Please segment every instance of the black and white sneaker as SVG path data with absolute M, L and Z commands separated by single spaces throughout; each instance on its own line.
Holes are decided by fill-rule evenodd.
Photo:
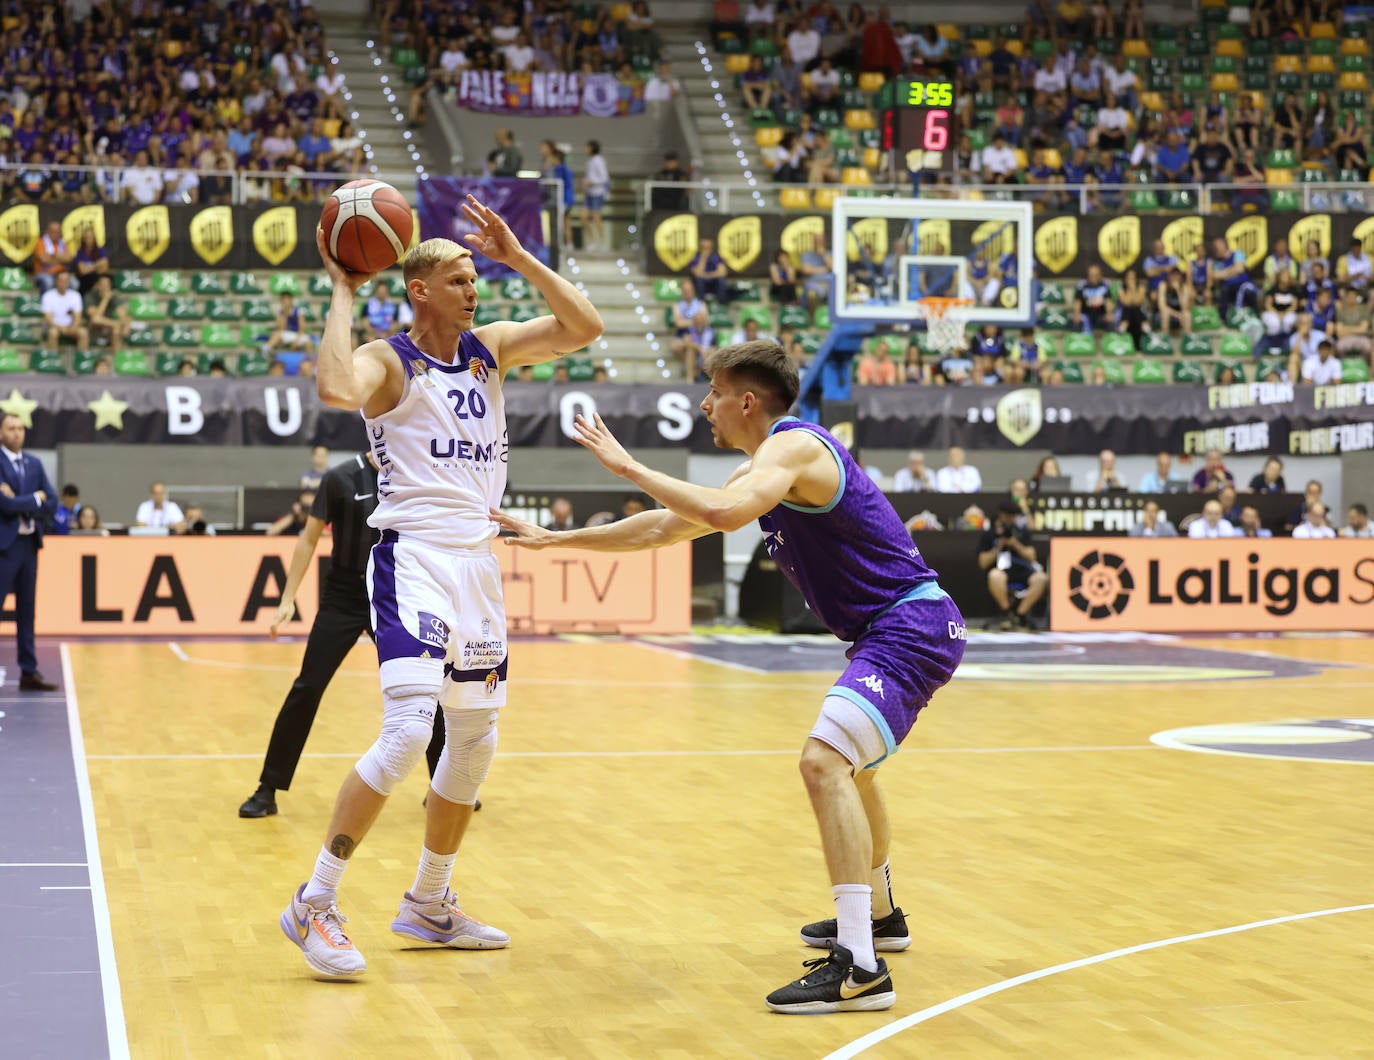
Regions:
M 875 1011 L 890 1008 L 895 1002 L 895 994 L 885 961 L 879 957 L 876 971 L 869 972 L 855 966 L 849 950 L 832 941 L 828 957 L 805 962 L 809 973 L 772 993 L 766 997 L 766 1005 L 775 1012 L 790 1014 L 812 1014 L 847 1011 Z
M 900 908 L 895 908 L 891 914 L 873 922 L 874 949 L 879 952 L 899 952 L 909 948 L 911 941 L 904 915 Z M 805 944 L 817 948 L 825 948 L 837 941 L 837 922 L 834 918 L 805 925 L 801 930 L 800 937 Z

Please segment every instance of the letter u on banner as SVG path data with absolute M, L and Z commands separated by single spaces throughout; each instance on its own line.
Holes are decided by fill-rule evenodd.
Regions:
M 296 434 L 300 431 L 303 419 L 300 392 L 297 388 L 286 388 L 286 414 L 283 418 L 281 405 L 280 388 L 270 387 L 264 391 L 265 410 L 268 426 L 272 433 L 280 437 L 288 437 Z

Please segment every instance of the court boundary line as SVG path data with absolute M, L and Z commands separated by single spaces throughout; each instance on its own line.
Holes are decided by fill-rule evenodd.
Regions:
M 1149 739 L 1152 744 L 1161 749 L 1229 757 L 1237 757 L 1255 760 L 1263 760 L 1301 762 L 1310 764 L 1368 766 L 1374 765 L 1374 760 L 1309 757 L 1280 754 L 1268 754 L 1224 749 L 1187 744 L 1171 737 L 1173 733 L 1185 731 L 1191 728 L 1202 728 L 1207 726 L 1186 726 L 1152 734 Z M 1281 724 L 1275 722 L 1265 723 L 1238 723 L 1239 724 Z
M 86 862 L 76 863 L 43 863 L 21 862 L 14 862 L 10 863 L 0 863 L 0 869 L 15 868 L 72 868 L 79 867 L 84 868 L 88 867 Z
M 824 1060 L 847 1060 L 911 1028 L 938 1016 L 1019 986 L 1065 972 L 1156 949 L 1288 923 L 1374 909 L 1374 902 L 1289 915 L 1148 942 L 1058 964 L 997 982 L 965 993 L 902 1018 L 850 1042 L 826 1055 Z
M 118 975 L 108 897 L 103 876 L 88 768 L 70 653 L 64 641 L 59 645 L 68 718 L 69 733 L 91 892 L 108 1044 L 112 1060 L 124 1060 L 131 1055 Z

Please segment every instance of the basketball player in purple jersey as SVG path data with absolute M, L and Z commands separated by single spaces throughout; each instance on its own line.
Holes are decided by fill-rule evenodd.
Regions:
M 497 512 L 494 518 L 517 535 L 508 542 L 530 548 L 569 547 L 601 551 L 629 551 L 663 546 L 759 522 L 770 554 L 826 626 L 840 639 L 851 642 L 848 667 L 827 694 L 799 764 L 818 821 L 838 916 L 802 928 L 803 942 L 830 950 L 828 957 L 807 963 L 808 974 L 770 994 L 765 1003 L 776 1012 L 799 1013 L 886 1009 L 896 998 L 885 961 L 874 950 L 904 950 L 910 943 L 902 911 L 892 906 L 887 856 L 890 834 L 885 804 L 875 779 L 877 765 L 894 752 L 936 690 L 949 680 L 964 654 L 965 621 L 922 557 L 892 506 L 839 442 L 828 431 L 787 415 L 800 389 L 796 366 L 779 344 L 759 340 L 721 349 L 708 360 L 711 388 L 702 405 L 718 448 L 742 450 L 751 458 L 719 489 L 690 484 L 644 467 L 625 450 L 599 420 L 577 419 L 578 440 L 609 469 L 666 506 L 609 525 L 555 533 Z

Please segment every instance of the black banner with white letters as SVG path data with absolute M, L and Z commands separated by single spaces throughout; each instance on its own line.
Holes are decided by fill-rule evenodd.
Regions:
M 1265 383 L 1202 387 L 1167 386 L 1010 388 L 1006 387 L 866 387 L 853 390 L 859 439 L 869 448 L 1011 448 L 1031 445 L 1064 453 L 1092 452 L 1107 446 L 1121 453 L 1198 453 L 1206 451 L 1317 454 L 1374 449 L 1374 383 L 1315 387 Z M 277 378 L 142 380 L 105 376 L 54 380 L 50 377 L 10 376 L 0 382 L 0 410 L 20 416 L 29 429 L 28 444 L 39 449 L 75 442 L 162 443 L 205 445 L 326 445 L 333 449 L 358 449 L 365 444 L 360 415 L 327 408 L 317 398 L 313 381 Z M 709 427 L 696 409 L 706 390 L 701 386 L 594 384 L 583 386 L 511 382 L 504 387 L 511 446 L 572 446 L 574 416 L 598 413 L 629 448 L 688 448 L 698 453 L 714 451 Z

